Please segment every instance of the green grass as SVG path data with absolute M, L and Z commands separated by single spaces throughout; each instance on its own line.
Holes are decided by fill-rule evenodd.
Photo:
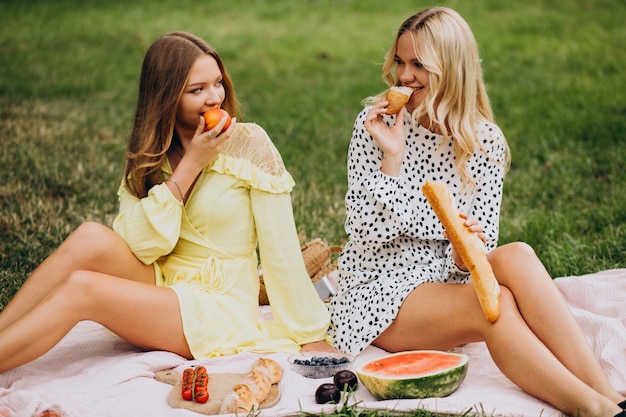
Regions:
M 33 1 L 0 1 L 0 252 L 0 309 L 7 303 L 31 271 L 82 221 L 92 220 L 110 224 L 118 208 L 115 193 L 122 174 L 125 147 L 131 124 L 140 65 L 146 48 L 158 36 L 170 30 L 188 30 L 210 41 L 220 52 L 234 80 L 246 120 L 258 122 L 269 132 L 298 184 L 293 194 L 296 222 L 303 239 L 320 237 L 332 245 L 345 243 L 343 198 L 346 190 L 346 156 L 352 125 L 362 98 L 383 89 L 379 66 L 401 20 L 419 9 L 434 4 L 421 1 L 338 0 L 300 1 L 159 0 L 140 2 L 83 0 Z M 626 127 L 626 28 L 623 24 L 626 6 L 621 0 L 584 0 L 505 2 L 494 0 L 437 2 L 457 9 L 472 26 L 481 49 L 485 78 L 498 122 L 510 142 L 514 162 L 506 180 L 501 222 L 501 243 L 522 239 L 532 245 L 553 276 L 579 275 L 605 269 L 626 267 L 626 193 L 624 132 Z

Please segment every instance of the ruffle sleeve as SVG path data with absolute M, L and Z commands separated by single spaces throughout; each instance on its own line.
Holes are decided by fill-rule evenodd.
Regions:
M 157 184 L 150 189 L 147 197 L 141 199 L 135 198 L 123 183 L 118 192 L 120 203 L 120 211 L 113 223 L 113 228 L 126 242 L 135 255 L 145 264 L 151 264 L 160 257 L 169 254 L 177 243 L 180 233 L 183 206 L 181 202 L 175 198 L 165 184 Z
M 271 193 L 281 193 L 290 192 L 293 188 L 295 183 L 292 177 L 285 167 L 280 154 L 263 128 L 255 123 L 238 123 L 235 132 L 226 142 L 224 147 L 213 163 L 206 169 L 220 173 L 230 175 L 246 182 L 250 188 Z

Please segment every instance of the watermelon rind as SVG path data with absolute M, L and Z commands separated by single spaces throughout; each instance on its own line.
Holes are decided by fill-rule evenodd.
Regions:
M 388 355 L 363 364 L 356 372 L 361 382 L 377 400 L 400 399 L 417 399 L 435 397 L 445 397 L 457 390 L 467 375 L 469 359 L 466 355 L 449 352 L 427 350 L 402 352 Z M 389 357 L 416 354 L 453 355 L 461 359 L 457 365 L 423 375 L 401 375 L 387 376 L 365 371 L 364 368 L 371 363 Z

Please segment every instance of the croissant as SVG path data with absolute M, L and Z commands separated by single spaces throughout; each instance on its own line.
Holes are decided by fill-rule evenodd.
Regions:
M 408 101 L 412 95 L 413 91 L 410 87 L 398 86 L 393 86 L 388 89 L 385 98 L 387 102 L 388 100 L 387 114 L 395 114 L 399 112 L 402 108 Z

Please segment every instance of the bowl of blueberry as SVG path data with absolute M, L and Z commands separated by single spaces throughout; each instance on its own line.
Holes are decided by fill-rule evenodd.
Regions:
M 342 353 L 322 352 L 302 352 L 302 353 L 290 356 L 288 361 L 292 369 L 301 375 L 306 377 L 315 379 L 333 377 L 338 371 L 350 369 L 355 359 L 352 355 Z

